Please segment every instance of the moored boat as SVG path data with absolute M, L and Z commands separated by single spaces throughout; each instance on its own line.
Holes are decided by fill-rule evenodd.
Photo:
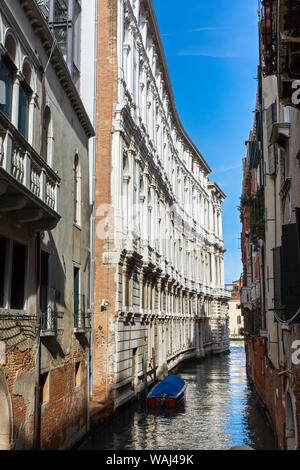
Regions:
M 149 407 L 155 407 L 157 406 L 174 408 L 180 404 L 184 402 L 185 398 L 186 384 L 184 380 L 178 376 L 174 375 L 170 375 L 156 385 L 147 396 L 147 403 Z

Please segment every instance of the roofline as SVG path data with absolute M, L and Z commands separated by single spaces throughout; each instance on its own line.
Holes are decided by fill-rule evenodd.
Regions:
M 225 200 L 227 197 L 225 193 L 224 193 L 216 182 L 210 181 L 208 183 L 208 187 L 214 187 L 217 193 Z

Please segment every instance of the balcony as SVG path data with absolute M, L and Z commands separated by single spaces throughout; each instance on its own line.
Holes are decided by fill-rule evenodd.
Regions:
M 89 329 L 90 331 L 90 314 L 87 310 L 86 306 L 86 302 L 85 295 L 74 294 L 74 333 L 86 333 Z
M 297 1 L 291 2 L 291 0 L 280 0 L 278 3 L 278 67 L 279 89 L 279 96 L 282 104 L 286 105 L 295 106 L 295 103 L 293 103 L 292 96 L 295 90 L 292 86 L 293 82 L 300 79 L 300 24 L 299 20 L 300 14 L 300 3 Z
M 37 231 L 50 230 L 55 228 L 60 218 L 58 213 L 59 191 L 60 178 L 58 176 L 30 145 L 4 115 L 0 111 L 0 218 L 2 213 L 5 213 L 13 218 L 16 227 L 20 227 L 25 224 L 29 224 L 29 229 L 33 232 Z
M 219 288 L 214 290 L 214 295 L 225 300 L 230 300 L 231 298 L 231 291 L 226 289 Z
M 56 296 L 57 298 L 56 290 L 45 286 L 41 286 L 40 291 L 41 313 L 41 320 L 40 335 L 43 337 L 50 337 L 57 336 L 61 332 L 58 328 L 58 319 L 63 317 L 63 312 L 58 312 L 56 306 Z
M 46 308 L 48 309 L 41 312 L 41 336 L 56 336 L 57 334 L 57 316 L 50 306 Z

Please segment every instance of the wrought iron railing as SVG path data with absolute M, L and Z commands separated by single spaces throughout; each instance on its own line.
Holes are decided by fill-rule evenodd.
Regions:
M 63 313 L 57 310 L 56 301 L 57 294 L 56 289 L 50 288 L 47 286 L 41 286 L 40 291 L 40 300 L 41 310 L 40 314 L 41 318 L 40 320 L 41 324 L 40 323 L 41 336 L 54 336 L 59 333 L 58 326 L 58 319 L 62 317 Z
M 74 294 L 74 329 L 78 331 L 85 331 L 89 329 L 90 329 L 90 315 L 87 309 L 86 300 L 86 295 Z
M 50 306 L 48 306 L 46 310 L 42 311 L 41 312 L 41 332 L 43 333 L 47 333 L 45 332 L 56 334 L 57 332 L 57 316 Z

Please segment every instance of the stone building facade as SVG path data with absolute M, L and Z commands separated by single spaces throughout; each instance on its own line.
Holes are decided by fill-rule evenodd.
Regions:
M 177 113 L 166 61 L 153 6 L 151 0 L 98 0 L 98 79 L 96 136 L 95 233 L 95 260 L 93 338 L 93 398 L 104 401 L 112 400 L 116 409 L 144 390 L 147 381 L 148 386 L 157 376 L 162 377 L 182 360 L 193 357 L 202 357 L 209 353 L 220 353 L 228 350 L 228 300 L 231 296 L 224 288 L 224 251 L 222 235 L 222 203 L 226 197 L 217 184 L 209 180 L 210 168 L 185 131 Z
M 90 276 L 89 179 L 88 141 L 94 132 L 62 54 L 36 2 L 32 0 L 11 2 L 3 0 L 0 7 L 0 275 L 0 449 L 56 449 L 68 447 L 88 429 L 88 413 L 89 339 L 88 316 Z
M 243 225 L 242 242 L 242 254 L 244 273 L 241 301 L 245 322 L 247 365 L 248 374 L 268 410 L 277 434 L 279 449 L 295 450 L 300 448 L 300 378 L 299 355 L 300 333 L 300 230 L 300 177 L 299 154 L 300 150 L 299 123 L 298 79 L 300 71 L 299 65 L 300 11 L 298 3 L 284 0 L 267 0 L 262 2 L 259 22 L 261 45 L 257 100 L 254 125 L 247 143 L 247 156 L 244 162 L 244 175 L 241 211 Z
M 230 339 L 243 339 L 244 335 L 244 319 L 241 311 L 240 298 L 240 292 L 242 285 L 241 280 L 237 280 L 232 282 L 231 298 L 228 304 L 229 312 L 228 310 L 229 318 L 229 335 Z

